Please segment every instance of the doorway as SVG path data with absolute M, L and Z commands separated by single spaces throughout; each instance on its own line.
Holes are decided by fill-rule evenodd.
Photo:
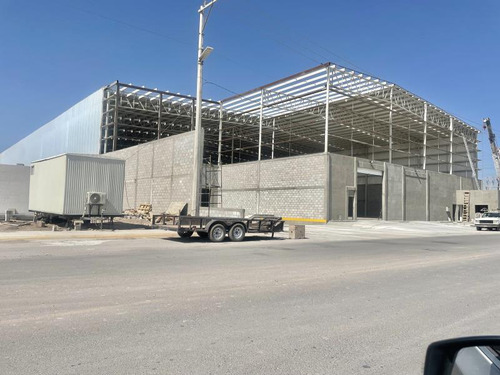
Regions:
M 357 216 L 360 218 L 382 218 L 382 171 L 373 171 L 377 174 L 372 174 L 360 173 L 358 170 L 357 183 Z

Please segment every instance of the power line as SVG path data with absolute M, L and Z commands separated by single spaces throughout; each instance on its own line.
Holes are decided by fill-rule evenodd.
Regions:
M 138 30 L 147 33 L 157 36 L 165 38 L 182 45 L 191 45 L 190 43 L 158 32 L 139 26 L 126 22 L 122 20 L 116 19 L 96 12 L 81 8 L 65 3 L 65 5 L 76 10 L 98 17 L 107 20 L 126 26 L 130 28 Z

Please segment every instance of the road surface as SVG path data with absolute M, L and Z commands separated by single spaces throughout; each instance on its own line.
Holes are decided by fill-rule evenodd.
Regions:
M 332 225 L 310 230 L 307 240 L 272 239 L 255 237 L 238 244 L 227 242 L 217 244 L 196 238 L 185 240 L 170 238 L 162 239 L 90 240 L 82 239 L 0 242 L 0 374 L 361 374 L 421 374 L 426 346 L 433 341 L 456 336 L 499 333 L 500 299 L 500 233 L 475 231 L 471 227 L 445 234 L 399 233 L 397 226 L 381 231 L 365 229 L 358 236 L 355 229 Z

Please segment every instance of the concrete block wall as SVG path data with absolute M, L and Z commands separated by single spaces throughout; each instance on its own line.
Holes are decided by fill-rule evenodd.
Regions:
M 222 165 L 222 198 L 224 207 L 243 208 L 247 216 L 255 213 L 266 214 L 273 214 L 289 218 L 299 218 L 317 220 L 324 220 L 326 216 L 326 200 L 325 189 L 328 176 L 328 160 L 326 155 L 320 154 L 313 154 L 304 156 L 292 157 L 256 162 Z
M 20 215 L 30 215 L 28 208 L 29 198 L 30 168 L 29 166 L 15 165 L 0 165 L 0 217 L 3 218 L 6 210 L 11 209 L 15 209 Z
M 154 213 L 160 213 L 165 212 L 171 202 L 186 202 L 190 205 L 191 201 L 193 178 L 193 164 L 194 132 L 188 132 L 105 154 L 105 156 L 118 158 L 126 161 L 125 174 L 124 209 L 133 209 L 144 203 L 152 204 Z

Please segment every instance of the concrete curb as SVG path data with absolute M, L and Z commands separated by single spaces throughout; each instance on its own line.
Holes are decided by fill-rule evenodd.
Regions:
M 106 232 L 102 231 L 82 232 L 67 231 L 69 232 L 33 232 L 11 233 L 0 233 L 0 241 L 18 241 L 41 240 L 47 240 L 86 239 L 130 239 L 153 238 L 160 238 L 177 237 L 176 233 L 163 230 L 124 230 L 120 231 Z

